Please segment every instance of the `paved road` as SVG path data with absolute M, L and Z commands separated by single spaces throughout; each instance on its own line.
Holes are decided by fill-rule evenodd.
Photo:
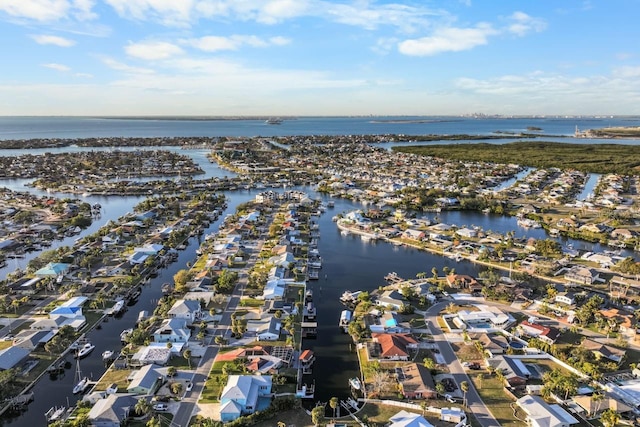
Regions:
M 192 380 L 193 386 L 192 390 L 186 393 L 180 402 L 177 410 L 173 418 L 172 427 L 186 427 L 194 414 L 194 410 L 199 399 L 212 366 L 219 351 L 219 346 L 215 344 L 214 337 L 220 335 L 226 338 L 231 329 L 231 314 L 237 309 L 245 288 L 247 284 L 248 276 L 246 272 L 254 265 L 261 250 L 263 242 L 261 241 L 256 244 L 255 249 L 251 249 L 251 256 L 245 268 L 239 274 L 238 282 L 235 287 L 224 310 L 220 321 L 214 331 L 213 337 L 210 338 L 208 346 L 196 370 Z
M 458 386 L 463 381 L 467 381 L 469 385 L 469 389 L 466 396 L 469 411 L 472 412 L 480 424 L 484 427 L 492 427 L 501 426 L 481 399 L 472 382 L 459 362 L 450 344 L 447 340 L 442 330 L 439 328 L 437 319 L 441 310 L 445 308 L 450 302 L 446 301 L 435 304 L 428 308 L 425 313 L 425 318 L 428 328 L 431 332 L 436 343 L 448 367 L 451 374 Z

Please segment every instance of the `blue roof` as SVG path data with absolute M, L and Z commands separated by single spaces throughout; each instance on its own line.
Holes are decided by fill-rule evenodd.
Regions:
M 44 267 L 35 272 L 35 276 L 57 276 L 66 272 L 69 268 L 71 264 L 61 263 L 49 263 Z
M 51 311 L 50 314 L 65 315 L 74 315 L 82 311 L 82 307 L 71 307 L 59 306 Z

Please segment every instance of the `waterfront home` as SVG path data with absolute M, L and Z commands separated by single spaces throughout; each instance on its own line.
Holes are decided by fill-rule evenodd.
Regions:
M 97 401 L 89 411 L 87 416 L 92 426 L 99 427 L 119 427 L 125 424 L 127 418 L 135 414 L 135 407 L 140 397 L 132 393 L 122 394 L 107 394 L 105 398 Z
M 386 311 L 382 314 L 379 314 L 378 310 L 375 309 L 371 311 L 371 316 L 367 319 L 369 328 L 372 333 L 410 333 L 411 328 L 408 322 L 403 322 L 398 314 L 392 311 Z
M 423 231 L 409 228 L 405 230 L 402 234 L 403 238 L 412 240 L 421 241 L 426 237 L 426 233 Z
M 485 325 L 489 325 L 489 327 L 498 328 L 504 327 L 515 320 L 511 315 L 503 313 L 501 310 L 496 307 L 480 304 L 477 305 L 475 305 L 476 311 L 464 310 L 459 310 L 453 320 L 453 321 L 458 327 L 465 326 L 470 328 L 485 327 Z
M 272 381 L 272 377 L 268 375 L 229 375 L 227 383 L 222 392 L 220 398 L 220 419 L 224 422 L 229 422 L 238 418 L 242 415 L 250 414 L 259 409 L 259 400 L 262 399 L 266 400 L 271 397 Z M 265 407 L 269 405 L 265 404 Z
M 591 339 L 586 338 L 581 342 L 581 347 L 593 353 L 597 359 L 605 358 L 618 364 L 620 364 L 625 356 L 626 355 L 626 351 L 612 346 L 606 345 Z
M 540 396 L 526 395 L 517 400 L 516 403 L 525 413 L 527 418 L 526 420 L 529 426 L 536 427 L 569 427 L 574 424 L 579 424 L 579 422 L 558 404 L 547 404 Z
M 372 342 L 368 343 L 369 358 L 373 359 L 388 360 L 409 360 L 410 355 L 409 350 L 418 348 L 418 343 L 410 334 L 398 334 L 372 333 Z
M 49 314 L 50 319 L 54 319 L 63 318 L 64 320 L 63 325 L 68 325 L 77 330 L 86 324 L 86 319 L 82 311 L 83 304 L 87 301 L 87 297 L 82 296 L 72 298 L 62 304 L 51 311 Z
M 500 371 L 507 382 L 512 387 L 525 385 L 531 375 L 530 371 L 528 369 L 520 359 L 508 357 L 510 356 L 499 355 L 493 358 L 488 359 L 487 363 L 495 369 L 495 371 Z
M 180 343 L 173 343 L 171 348 L 167 347 L 166 343 L 150 343 L 150 345 L 139 347 L 136 353 L 131 358 L 131 365 L 138 366 L 142 366 L 152 364 L 163 366 L 168 364 L 172 354 L 181 352 L 183 345 Z
M 584 409 L 583 413 L 586 417 L 591 418 L 597 417 L 601 412 L 610 409 L 620 414 L 629 413 L 633 410 L 633 408 L 617 399 L 611 394 L 605 393 L 603 399 L 594 399 L 594 394 L 574 396 L 571 400 Z
M 422 416 L 420 414 L 408 412 L 409 411 L 402 410 L 393 416 L 389 418 L 389 423 L 386 427 L 435 427 Z
M 167 368 L 163 368 L 160 366 L 153 364 L 148 364 L 130 374 L 129 378 L 129 383 L 127 387 L 127 392 L 140 395 L 152 395 L 156 393 L 156 391 L 160 389 L 167 376 Z
M 188 300 L 180 299 L 176 300 L 170 309 L 167 313 L 168 317 L 176 319 L 181 319 L 186 320 L 188 324 L 192 324 L 200 320 L 203 315 L 200 301 L 193 299 Z
M 621 333 L 627 336 L 635 336 L 637 323 L 635 318 L 632 314 L 616 308 L 600 309 L 597 313 L 609 322 L 609 324 L 617 329 Z
M 406 299 L 404 297 L 399 291 L 395 290 L 386 290 L 376 299 L 376 305 L 384 307 L 391 307 L 392 309 L 399 310 L 406 303 Z
M 53 338 L 57 331 L 48 331 L 42 330 L 40 331 L 36 330 L 28 329 L 19 332 L 13 340 L 13 345 L 19 347 L 32 351 L 39 347 L 43 347 L 47 342 Z
M 451 287 L 459 289 L 468 289 L 471 293 L 475 292 L 479 292 L 482 290 L 482 286 L 476 279 L 472 277 L 467 275 L 455 274 L 448 274 L 446 277 L 447 284 Z
M 406 399 L 431 399 L 437 397 L 434 381 L 429 369 L 428 369 L 421 364 L 411 363 L 395 369 L 396 377 L 400 387 L 400 391 Z
M 271 300 L 281 300 L 284 296 L 289 281 L 285 279 L 281 279 L 274 277 L 270 277 L 267 282 L 263 290 L 262 298 L 266 301 Z
M 30 351 L 29 349 L 19 347 L 15 346 L 11 346 L 0 351 L 0 371 L 3 371 L 11 369 L 19 365 L 25 361 L 29 357 Z
M 534 338 L 537 338 L 549 344 L 553 344 L 557 340 L 560 335 L 560 331 L 553 327 L 549 327 L 527 321 L 523 321 L 518 325 L 517 330 L 522 335 Z
M 165 343 L 169 342 L 174 343 L 187 343 L 191 336 L 191 332 L 187 325 L 187 321 L 183 319 L 177 319 L 173 318 L 171 319 L 164 319 L 159 327 L 153 332 L 154 341 Z

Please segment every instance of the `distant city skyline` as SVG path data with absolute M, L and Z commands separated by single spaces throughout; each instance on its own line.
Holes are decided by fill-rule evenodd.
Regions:
M 634 19 L 640 15 L 640 3 L 630 0 L 610 2 L 577 0 L 521 2 L 485 2 L 469 0 L 432 1 L 316 0 L 0 0 L 0 35 L 3 41 L 4 60 L 0 88 L 0 115 L 221 116 L 459 115 L 476 113 L 508 115 L 640 115 L 640 31 Z

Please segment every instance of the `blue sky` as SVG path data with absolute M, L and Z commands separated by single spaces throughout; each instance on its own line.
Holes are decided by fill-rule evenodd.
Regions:
M 635 0 L 598 1 L 550 0 L 523 1 L 453 0 L 444 1 L 304 0 L 0 0 L 0 34 L 3 57 L 0 84 L 0 115 L 420 115 L 480 113 L 495 114 L 640 114 L 640 27 L 635 22 L 640 13 L 640 3 Z

